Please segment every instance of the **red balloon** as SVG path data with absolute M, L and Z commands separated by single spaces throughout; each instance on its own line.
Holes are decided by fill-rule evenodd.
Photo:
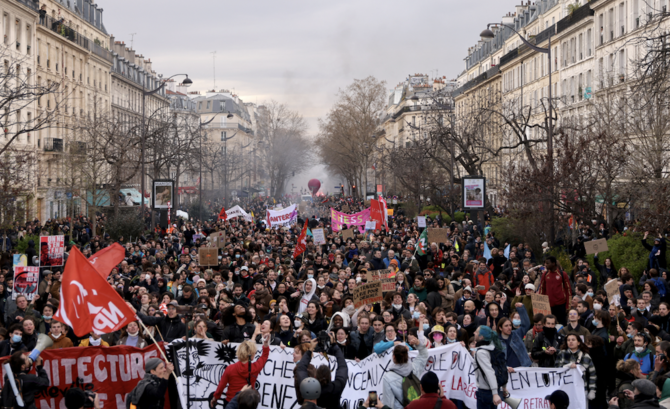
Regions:
M 308 183 L 308 187 L 314 196 L 317 193 L 320 188 L 321 184 L 319 180 L 317 179 L 311 179 Z

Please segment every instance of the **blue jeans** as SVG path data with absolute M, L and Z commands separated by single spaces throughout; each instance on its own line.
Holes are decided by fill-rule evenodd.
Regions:
M 493 404 L 493 395 L 491 390 L 478 389 L 476 393 L 477 403 L 477 409 L 496 409 L 496 405 Z

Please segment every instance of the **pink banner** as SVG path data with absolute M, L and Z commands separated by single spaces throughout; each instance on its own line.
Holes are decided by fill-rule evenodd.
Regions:
M 331 225 L 332 231 L 340 231 L 345 225 L 350 226 L 358 226 L 359 232 L 363 234 L 366 221 L 370 220 L 370 208 L 363 211 L 353 214 L 348 214 L 337 211 L 331 208 Z

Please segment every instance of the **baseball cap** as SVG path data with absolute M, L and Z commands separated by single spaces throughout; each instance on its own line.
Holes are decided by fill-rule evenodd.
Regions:
M 564 391 L 560 390 L 555 390 L 552 394 L 545 397 L 545 400 L 555 405 L 556 409 L 567 409 L 569 405 L 570 401 L 568 395 Z

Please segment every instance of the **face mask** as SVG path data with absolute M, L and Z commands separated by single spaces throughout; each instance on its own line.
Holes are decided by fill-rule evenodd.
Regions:
M 236 259 L 239 259 L 240 257 L 239 253 L 238 255 L 237 253 L 235 256 Z
M 346 340 L 340 341 L 338 339 L 337 343 L 341 345 L 342 345 L 346 344 Z
M 552 337 L 556 334 L 556 328 L 552 328 L 544 327 L 544 333 L 551 338 Z
M 402 279 L 398 279 L 398 283 L 401 284 L 402 284 L 404 280 Z
M 101 344 L 101 338 L 97 339 L 97 340 L 91 337 L 89 337 L 89 342 L 91 346 L 100 346 Z
M 513 326 L 516 326 L 517 327 L 521 325 L 521 320 L 519 319 L 514 319 L 513 321 L 512 319 Z
M 393 308 L 397 310 L 400 310 L 402 308 L 402 304 L 393 304 Z
M 318 285 L 316 286 L 320 289 L 324 289 L 325 287 L 325 285 Z
M 313 274 L 308 274 L 308 279 L 312 279 L 313 278 Z
M 132 337 L 136 337 L 138 335 L 139 331 L 133 333 L 129 332 L 128 331 L 128 335 Z
M 591 297 L 593 297 L 594 293 L 592 292 L 587 292 L 587 295 Z
M 51 334 L 52 337 L 57 339 L 63 334 L 54 335 L 56 334 Z
M 294 326 L 296 327 L 300 327 L 302 325 L 302 321 L 298 320 L 295 320 L 294 322 Z
M 629 333 L 628 332 L 627 336 L 630 340 L 631 339 L 635 336 L 633 334 Z
M 419 319 L 420 317 L 420 312 L 418 311 L 414 311 L 413 316 L 414 319 Z
M 642 353 L 644 351 L 644 347 L 635 347 L 635 352 L 640 353 Z
M 478 349 L 476 348 L 470 348 L 469 347 L 470 351 L 474 352 Z
M 595 319 L 593 319 L 592 322 L 593 326 L 597 327 L 599 325 L 599 321 Z
M 433 338 L 435 342 L 440 342 L 444 339 L 443 338 L 442 334 L 437 334 L 437 333 L 433 335 Z
M 594 304 L 594 310 L 600 310 L 602 309 L 602 305 L 600 304 Z
M 53 316 L 52 315 L 46 316 L 48 315 L 44 315 L 43 317 L 45 320 L 49 320 L 53 318 Z
M 22 341 L 22 336 L 18 335 L 13 335 L 12 338 L 12 342 L 14 343 L 18 343 Z
M 424 331 L 429 329 L 429 324 L 425 323 L 423 325 L 423 329 Z

